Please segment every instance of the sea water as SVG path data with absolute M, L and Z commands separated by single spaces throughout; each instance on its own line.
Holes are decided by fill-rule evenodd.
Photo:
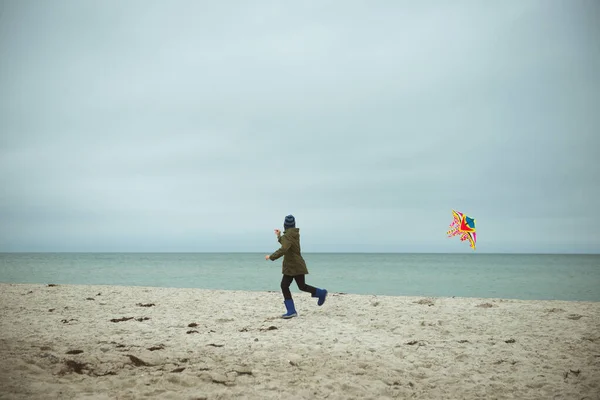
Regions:
M 600 301 L 600 255 L 510 254 L 369 254 L 309 253 L 304 255 L 309 271 L 306 283 L 335 292 L 375 295 L 407 296 L 508 298 L 531 300 L 543 300 Z M 118 285 L 260 291 L 278 291 L 281 278 L 281 260 L 266 261 L 263 254 L 253 253 L 10 253 L 0 253 L 0 282 L 15 283 Z M 292 292 L 299 291 L 292 283 Z

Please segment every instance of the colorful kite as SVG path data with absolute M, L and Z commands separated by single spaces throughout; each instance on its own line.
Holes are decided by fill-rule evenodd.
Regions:
M 453 216 L 453 220 L 450 225 L 450 229 L 447 233 L 449 237 L 460 236 L 461 241 L 469 240 L 471 249 L 472 247 L 475 251 L 476 237 L 475 220 L 471 218 L 460 212 L 452 210 Z

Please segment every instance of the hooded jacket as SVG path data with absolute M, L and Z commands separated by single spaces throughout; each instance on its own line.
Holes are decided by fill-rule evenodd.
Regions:
M 281 244 L 280 248 L 272 254 L 270 255 L 270 259 L 274 261 L 283 256 L 282 274 L 292 276 L 309 274 L 305 262 L 301 254 L 300 237 L 299 228 L 288 228 L 283 233 L 278 240 Z

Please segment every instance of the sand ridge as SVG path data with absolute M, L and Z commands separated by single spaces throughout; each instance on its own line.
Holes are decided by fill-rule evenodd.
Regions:
M 308 294 L 293 292 L 299 317 L 284 321 L 279 317 L 285 310 L 280 293 L 109 286 L 0 284 L 0 399 L 45 399 L 49 398 L 116 399 L 160 398 L 165 399 L 317 399 L 381 399 L 404 398 L 443 399 L 600 399 L 600 302 L 528 301 L 498 299 L 397 297 L 331 293 L 322 308 Z

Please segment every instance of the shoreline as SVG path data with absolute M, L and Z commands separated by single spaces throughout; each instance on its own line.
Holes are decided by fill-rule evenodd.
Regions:
M 136 286 L 37 284 L 0 283 L 0 370 L 0 398 L 21 399 L 63 398 L 132 399 L 146 396 L 171 399 L 216 399 L 242 397 L 250 399 L 367 398 L 531 398 L 600 399 L 600 301 L 528 300 L 489 298 L 395 296 L 330 293 L 322 308 L 308 294 L 293 292 L 299 317 L 286 321 L 278 317 L 285 312 L 281 292 L 169 288 Z
M 79 283 L 57 283 L 35 282 L 14 282 L 0 281 L 0 287 L 4 285 L 9 286 L 24 285 L 51 287 L 55 286 L 68 287 L 105 287 L 126 288 L 149 289 L 188 290 L 209 291 L 216 292 L 257 293 L 270 294 L 277 293 L 281 295 L 281 290 L 256 290 L 213 288 L 166 286 L 157 286 L 122 284 L 101 284 Z M 525 298 L 505 297 L 467 296 L 462 296 L 420 295 L 409 295 L 401 294 L 397 295 L 389 294 L 367 293 L 340 292 L 330 291 L 328 295 L 349 295 L 354 296 L 399 298 L 410 299 L 414 298 L 443 299 L 485 300 L 531 302 L 555 302 L 595 303 L 600 304 L 600 300 L 576 300 L 555 298 L 549 299 L 536 298 L 536 299 Z M 302 292 L 293 283 L 290 287 L 293 296 L 303 296 Z M 277 287 L 279 283 L 278 279 L 273 281 L 272 287 Z

